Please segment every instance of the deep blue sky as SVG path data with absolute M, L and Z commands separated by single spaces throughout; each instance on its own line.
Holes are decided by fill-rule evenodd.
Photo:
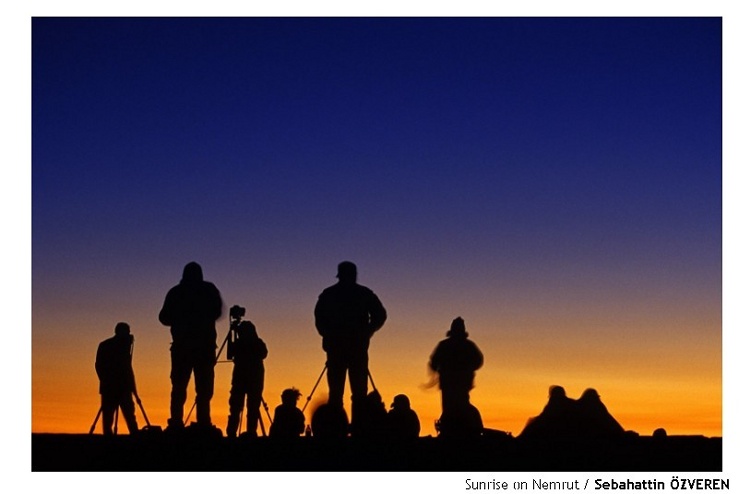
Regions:
M 360 265 L 360 281 L 378 291 L 391 316 L 373 351 L 374 371 L 389 394 L 424 381 L 424 363 L 454 316 L 463 316 L 490 362 L 476 400 L 497 426 L 515 432 L 540 408 L 550 384 L 595 386 L 622 410 L 647 388 L 653 396 L 671 396 L 663 389 L 682 382 L 683 430 L 700 433 L 721 426 L 722 84 L 722 20 L 718 18 L 431 18 L 385 19 L 161 18 L 34 18 L 32 22 L 32 258 L 35 387 L 68 385 L 43 366 L 44 356 L 56 351 L 57 366 L 95 390 L 87 354 L 118 320 L 129 320 L 150 352 L 139 365 L 158 377 L 167 355 L 168 335 L 155 319 L 166 290 L 178 281 L 184 263 L 196 259 L 230 304 L 246 305 L 274 356 L 289 352 L 288 360 L 269 361 L 268 380 L 282 374 L 301 389 L 318 374 L 323 356 L 310 319 L 317 294 L 334 280 L 336 263 L 347 258 Z M 670 406 L 641 400 L 627 420 L 653 429 L 648 412 Z M 714 409 L 699 417 L 690 407 L 704 385 Z M 510 382 L 539 394 L 514 401 Z M 41 411 L 46 393 L 40 391 L 34 401 Z M 293 363 L 307 365 L 291 375 Z
M 716 261 L 720 228 L 721 84 L 721 20 L 711 19 L 33 19 L 33 128 L 34 244 L 56 244 L 55 253 L 38 248 L 33 265 L 64 263 L 65 250 L 93 244 L 143 260 L 143 249 L 181 243 L 194 234 L 196 222 L 207 236 L 291 247 L 328 248 L 321 231 L 339 241 L 388 249 L 393 235 L 418 251 L 430 246 L 474 251 L 501 242 L 509 255 L 526 250 L 525 235 L 571 238 L 574 246 L 553 239 L 556 249 L 573 250 L 595 263 L 599 244 L 631 252 L 704 238 L 679 252 Z

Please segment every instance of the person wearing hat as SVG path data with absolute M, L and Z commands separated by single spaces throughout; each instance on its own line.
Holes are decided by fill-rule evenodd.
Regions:
M 483 355 L 475 343 L 469 340 L 463 319 L 459 317 L 452 321 L 447 337 L 438 344 L 431 356 L 429 362 L 429 368 L 437 374 L 439 387 L 441 391 L 442 411 L 440 422 L 443 427 L 457 424 L 464 428 L 467 421 L 476 421 L 477 410 L 471 405 L 469 394 L 474 385 L 475 372 L 483 365 Z
M 290 438 L 299 437 L 305 430 L 305 417 L 303 412 L 297 407 L 297 403 L 301 395 L 300 391 L 295 388 L 288 388 L 283 391 L 281 395 L 282 404 L 276 407 L 273 422 L 270 427 L 269 437 Z
M 384 306 L 372 290 L 357 283 L 357 267 L 353 262 L 345 261 L 338 264 L 337 283 L 327 288 L 320 294 L 314 310 L 316 329 L 322 337 L 322 345 L 327 357 L 326 367 L 329 392 L 328 404 L 334 408 L 343 408 L 343 398 L 346 376 L 348 372 L 352 404 L 352 431 L 356 434 L 361 411 L 365 407 L 368 388 L 368 350 L 371 337 L 384 325 L 387 315 Z
M 130 434 L 134 434 L 138 432 L 133 395 L 136 391 L 135 379 L 132 364 L 132 350 L 133 338 L 130 332 L 130 326 L 124 322 L 118 322 L 115 327 L 115 336 L 101 342 L 98 346 L 95 363 L 95 368 L 100 381 L 99 391 L 101 395 L 101 406 L 103 435 L 113 435 L 114 415 L 118 408 L 121 410 Z

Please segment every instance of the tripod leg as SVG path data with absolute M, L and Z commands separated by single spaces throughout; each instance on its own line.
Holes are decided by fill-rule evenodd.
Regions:
M 261 403 L 264 408 L 265 411 L 267 416 L 269 419 L 269 423 L 272 424 L 273 422 L 273 420 L 269 411 L 269 408 L 267 404 L 263 398 L 261 396 Z
M 307 398 L 307 400 L 305 404 L 302 409 L 303 413 L 304 412 L 310 401 L 315 391 L 321 380 L 327 369 L 327 361 L 323 369 L 314 386 L 310 394 Z
M 260 426 L 263 437 L 266 437 L 266 431 L 263 420 L 261 415 L 259 413 L 258 418 L 258 422 Z
M 102 413 L 102 408 L 100 405 L 99 411 L 98 411 L 94 421 L 91 426 L 89 432 L 89 434 L 93 434 L 97 423 Z
M 188 414 L 183 423 L 187 426 L 188 423 L 190 419 L 192 413 L 195 408 L 196 404 L 196 401 L 194 401 L 190 409 Z
M 148 427 L 152 426 L 151 425 L 147 416 L 145 410 L 139 397 L 136 394 L 136 400 L 139 407 L 144 417 L 144 419 Z
M 372 375 L 370 372 L 368 367 L 368 376 L 371 383 L 374 391 L 377 391 L 377 389 L 375 385 L 374 378 L 373 380 Z

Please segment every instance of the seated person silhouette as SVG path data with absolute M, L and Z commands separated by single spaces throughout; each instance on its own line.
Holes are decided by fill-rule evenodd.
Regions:
M 612 438 L 624 433 L 624 429 L 611 415 L 601 401 L 598 393 L 592 388 L 587 389 L 577 401 L 568 397 L 562 386 L 551 386 L 549 393 L 549 401 L 540 414 L 529 420 L 518 439 L 541 441 L 574 441 L 578 442 L 604 440 Z
M 576 434 L 575 401 L 567 396 L 565 389 L 557 384 L 549 387 L 548 397 L 548 401 L 539 415 L 530 419 L 519 436 L 519 438 L 530 439 L 561 438 L 571 438 Z
M 576 406 L 578 410 L 580 424 L 581 424 L 579 433 L 586 438 L 593 439 L 600 438 L 615 437 L 624 433 L 624 429 L 614 417 L 609 412 L 601 400 L 598 393 L 595 389 L 587 388 L 576 402 Z
M 386 421 L 388 434 L 390 438 L 398 441 L 405 440 L 418 439 L 421 428 L 420 422 L 416 412 L 411 408 L 409 398 L 403 394 L 399 394 L 394 397 L 391 408 L 388 412 Z
M 387 410 L 381 396 L 376 389 L 367 394 L 362 411 L 362 419 L 358 426 L 359 428 L 358 434 L 352 435 L 365 437 L 369 439 L 383 439 L 386 431 Z
M 449 413 L 444 412 L 435 424 L 439 437 L 443 438 L 456 439 L 476 438 L 484 433 L 483 421 L 479 411 L 473 404 L 468 404 L 459 412 L 453 411 Z
M 323 403 L 315 409 L 312 415 L 311 422 L 311 431 L 313 438 L 330 440 L 331 439 L 335 440 L 339 439 L 346 438 L 349 432 L 349 420 L 345 409 L 337 404 Z
M 269 433 L 270 437 L 279 438 L 289 438 L 298 437 L 304 432 L 305 426 L 305 418 L 303 412 L 296 406 L 301 394 L 296 388 L 290 388 L 283 391 L 281 395 L 282 404 L 276 407 L 273 422 L 271 425 Z

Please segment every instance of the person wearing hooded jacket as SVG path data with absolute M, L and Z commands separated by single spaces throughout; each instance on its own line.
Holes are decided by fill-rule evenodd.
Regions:
M 479 412 L 470 402 L 470 391 L 474 386 L 474 379 L 476 371 L 483 365 L 483 354 L 474 342 L 469 340 L 464 321 L 460 316 L 453 320 L 444 340 L 440 341 L 430 357 L 429 364 L 430 369 L 437 374 L 439 386 L 441 391 L 442 411 L 440 422 L 445 431 L 480 432 L 482 428 Z
M 168 291 L 159 315 L 160 323 L 170 327 L 172 339 L 171 350 L 171 372 L 170 377 L 172 385 L 168 429 L 181 429 L 183 425 L 183 417 L 188 385 L 192 374 L 195 380 L 197 424 L 203 426 L 211 426 L 210 403 L 214 389 L 214 368 L 216 361 L 216 341 L 217 337 L 215 322 L 222 315 L 223 304 L 220 292 L 213 283 L 204 280 L 201 266 L 195 262 L 190 262 L 184 268 L 181 282 Z
M 338 264 L 338 283 L 327 288 L 320 294 L 314 310 L 315 324 L 317 331 L 322 337 L 322 345 L 327 357 L 326 367 L 329 392 L 329 406 L 343 409 L 343 397 L 346 378 L 348 372 L 352 404 L 352 422 L 353 432 L 358 431 L 366 402 L 368 387 L 369 363 L 368 352 L 371 336 L 384 325 L 387 315 L 385 308 L 375 293 L 370 289 L 357 283 L 357 266 L 348 260 Z

